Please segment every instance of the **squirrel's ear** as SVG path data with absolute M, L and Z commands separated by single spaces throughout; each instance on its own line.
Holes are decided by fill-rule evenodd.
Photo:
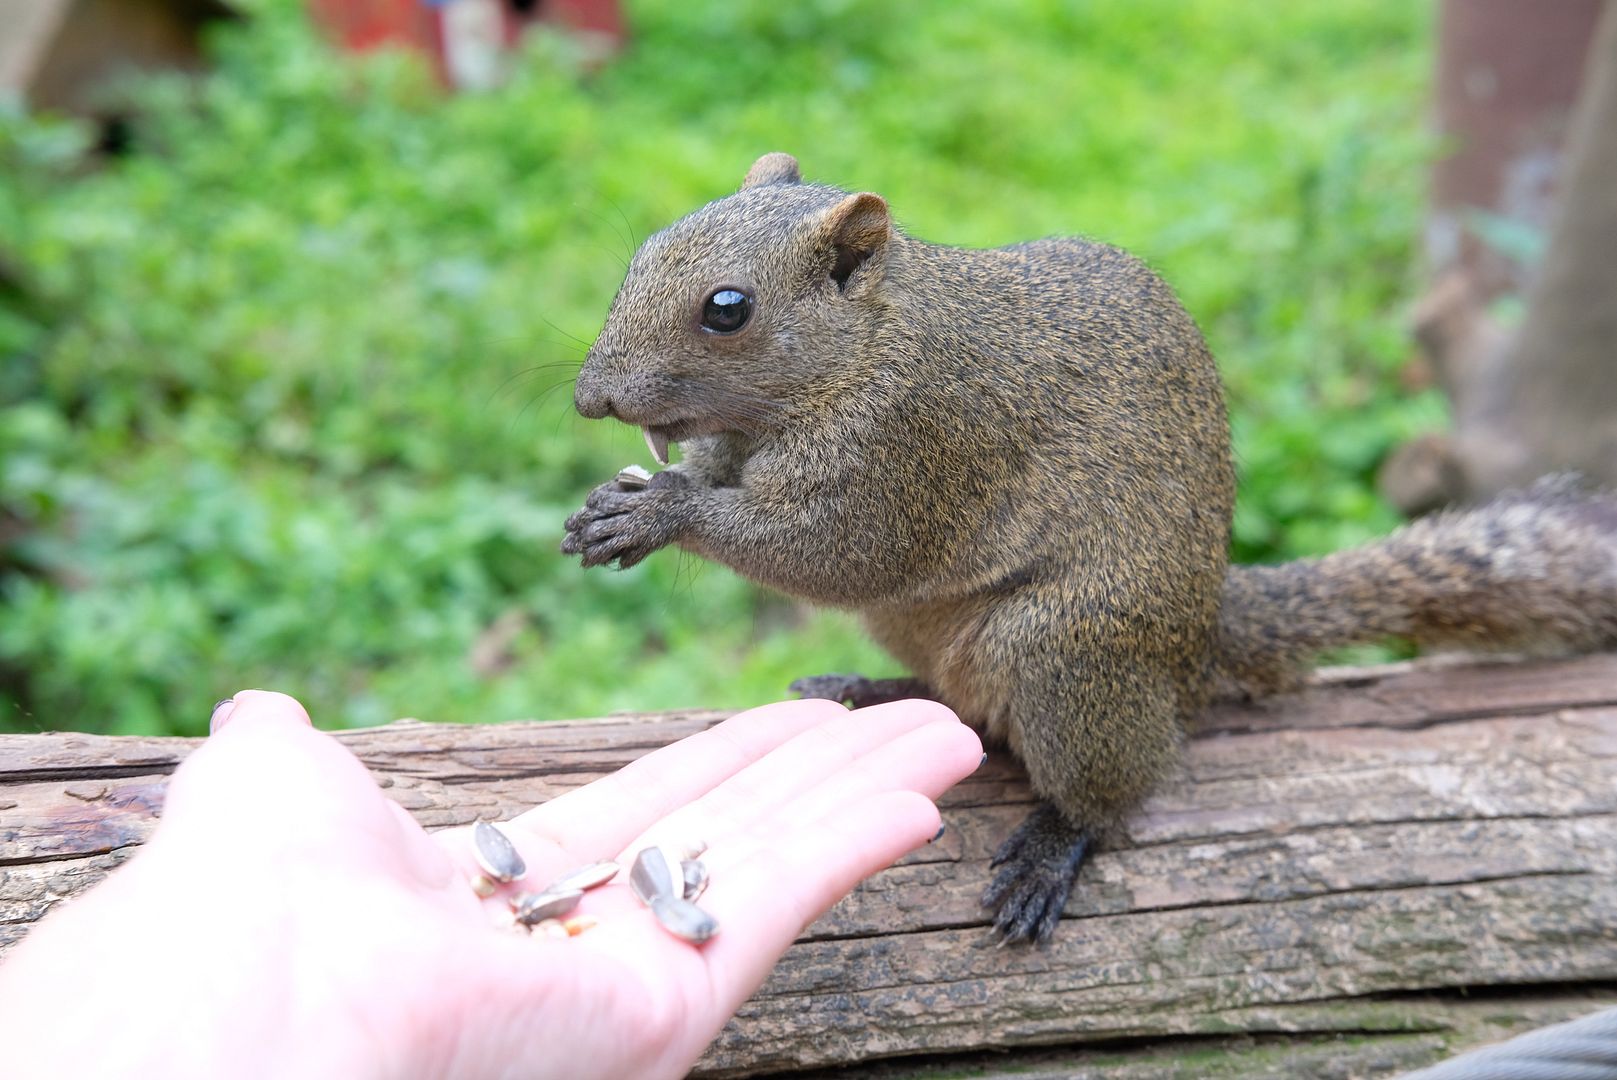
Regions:
M 799 184 L 801 180 L 798 162 L 792 155 L 781 152 L 774 152 L 763 155 L 752 165 L 743 181 L 742 190 L 762 185 L 777 184 Z
M 848 196 L 829 211 L 823 225 L 835 258 L 829 274 L 840 288 L 845 288 L 852 274 L 870 258 L 885 249 L 891 234 L 892 223 L 888 205 L 880 196 L 867 192 Z

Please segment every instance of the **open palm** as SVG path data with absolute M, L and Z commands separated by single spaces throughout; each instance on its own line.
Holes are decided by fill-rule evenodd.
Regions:
M 851 713 L 830 702 L 790 702 L 747 712 L 502 824 L 529 866 L 521 886 L 536 889 L 577 866 L 609 858 L 626 864 L 645 843 L 702 839 L 712 884 L 700 902 L 722 929 L 700 948 L 663 931 L 620 878 L 587 893 L 577 911 L 599 920 L 593 929 L 564 941 L 498 929 L 508 894 L 480 901 L 467 884 L 476 871 L 466 828 L 429 835 L 378 789 L 373 778 L 341 744 L 309 727 L 300 706 L 282 695 L 245 691 L 224 727 L 175 774 L 161 826 L 143 854 L 59 918 L 46 922 L 0 971 L 0 1016 L 3 1035 L 26 1038 L 30 1008 L 50 1017 L 49 991 L 78 948 L 104 973 L 126 963 L 165 1004 L 192 1017 L 188 1041 L 124 1039 L 121 1063 L 135 1070 L 160 1065 L 166 1075 L 524 1076 L 680 1076 L 767 973 L 796 934 L 860 880 L 935 835 L 939 820 L 931 799 L 978 765 L 979 741 L 942 706 L 908 701 Z M 70 993 L 77 1025 L 97 1004 L 81 984 Z M 127 996 L 106 1008 L 129 1012 Z

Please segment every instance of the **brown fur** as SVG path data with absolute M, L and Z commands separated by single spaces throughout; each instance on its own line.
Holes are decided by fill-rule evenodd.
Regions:
M 900 233 L 880 197 L 802 183 L 789 155 L 769 155 L 754 165 L 741 192 L 707 205 L 649 239 L 637 255 L 576 384 L 579 411 L 656 429 L 684 445 L 684 460 L 633 493 L 605 484 L 570 522 L 562 550 L 627 567 L 669 542 L 727 565 L 759 583 L 820 603 L 859 611 L 873 636 L 967 720 L 1008 744 L 1026 764 L 1035 789 L 1059 811 L 1032 822 L 1005 851 L 1011 867 L 989 899 L 1024 911 L 999 923 L 1011 937 L 1048 935 L 1088 840 L 1115 828 L 1174 766 L 1183 720 L 1201 708 L 1217 685 L 1236 693 L 1275 689 L 1318 646 L 1445 625 L 1460 639 L 1508 638 L 1528 586 L 1515 590 L 1507 613 L 1484 587 L 1450 610 L 1456 577 L 1505 560 L 1486 551 L 1496 523 L 1525 518 L 1513 535 L 1603 568 L 1605 620 L 1598 638 L 1611 638 L 1610 548 L 1590 554 L 1593 522 L 1564 546 L 1553 538 L 1583 510 L 1574 499 L 1538 520 L 1534 495 L 1488 516 L 1412 526 L 1380 547 L 1277 568 L 1226 571 L 1234 482 L 1221 384 L 1201 335 L 1166 283 L 1126 252 L 1078 239 L 1051 239 L 986 251 L 933 246 Z M 754 315 L 739 333 L 719 337 L 697 326 L 703 300 L 724 285 L 751 292 Z M 1580 621 L 1576 589 L 1533 632 Z
M 1558 654 L 1598 649 L 1617 641 L 1617 504 L 1609 496 L 1583 494 L 1569 477 L 1553 477 L 1469 511 L 1448 511 L 1416 522 L 1371 545 L 1270 567 L 1233 567 L 1226 582 L 1216 666 L 1219 696 L 1255 698 L 1292 688 L 1309 663 L 1323 649 L 1402 638 L 1425 646 Z

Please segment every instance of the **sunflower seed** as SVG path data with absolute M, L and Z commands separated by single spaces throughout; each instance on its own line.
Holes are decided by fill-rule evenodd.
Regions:
M 683 899 L 695 902 L 702 894 L 708 885 L 709 877 L 705 864 L 698 859 L 685 859 L 681 864 L 683 883 Z
M 676 896 L 673 879 L 668 860 L 663 851 L 656 847 L 648 847 L 639 852 L 631 869 L 630 882 L 635 895 L 645 904 L 649 905 L 659 898 L 672 898 Z
M 637 464 L 632 464 L 623 468 L 616 476 L 616 482 L 619 487 L 629 490 L 639 490 L 647 487 L 651 478 L 651 473 Z
M 567 938 L 571 935 L 565 925 L 560 921 L 554 918 L 546 918 L 533 925 L 532 932 L 535 936 L 540 936 L 558 938 Z
M 547 890 L 591 889 L 607 883 L 617 875 L 621 868 L 616 862 L 607 861 L 586 865 L 568 873 L 550 885 Z
M 675 936 L 694 944 L 700 944 L 711 938 L 718 930 L 718 923 L 713 917 L 692 903 L 678 897 L 659 897 L 650 904 L 652 912 L 662 926 Z
M 526 872 L 525 863 L 504 833 L 493 824 L 480 820 L 474 826 L 474 855 L 479 866 L 488 877 L 500 883 L 508 883 L 522 877 Z
M 598 925 L 598 920 L 589 916 L 577 916 L 563 921 L 564 926 L 570 936 L 576 936 Z
M 511 906 L 517 920 L 530 926 L 539 922 L 564 915 L 576 907 L 583 895 L 582 891 L 574 889 L 565 891 L 548 890 L 538 893 L 522 893 L 512 899 Z
M 485 874 L 478 874 L 471 879 L 470 885 L 475 894 L 479 897 L 485 899 L 493 896 L 497 889 L 497 883 Z

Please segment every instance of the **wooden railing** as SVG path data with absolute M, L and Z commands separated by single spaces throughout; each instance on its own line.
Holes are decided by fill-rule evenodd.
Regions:
M 808 930 L 701 1060 L 699 1073 L 728 1076 L 819 1069 L 891 1058 L 879 1075 L 1155 1076 L 1185 1075 L 1386 1076 L 1494 1038 L 1617 1004 L 1617 655 L 1528 664 L 1415 664 L 1324 673 L 1307 692 L 1260 706 L 1214 709 L 1190 734 L 1183 772 L 1132 825 L 1132 846 L 1098 854 L 1085 869 L 1054 944 L 1045 951 L 994 947 L 978 904 L 991 850 L 1025 812 L 1031 798 L 1018 767 L 999 755 L 942 799 L 946 836 L 871 880 Z M 168 776 L 195 741 L 60 734 L 0 736 L 0 951 L 53 906 L 96 882 L 149 836 Z M 692 712 L 575 722 L 464 726 L 404 722 L 340 735 L 392 796 L 429 828 L 513 814 L 718 720 L 722 714 Z

